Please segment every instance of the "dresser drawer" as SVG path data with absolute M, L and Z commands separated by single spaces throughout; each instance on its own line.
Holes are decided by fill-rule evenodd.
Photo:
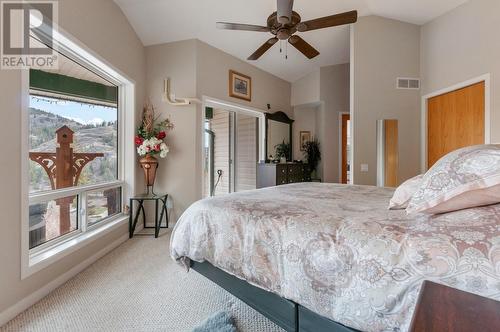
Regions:
M 310 182 L 311 180 L 311 173 L 308 165 L 307 164 L 305 165 L 301 165 L 302 169 L 302 182 Z
M 289 183 L 288 180 L 289 176 L 288 175 L 288 168 L 286 164 L 280 164 L 276 165 L 276 185 L 280 185 Z
M 288 184 L 289 183 L 306 182 L 310 181 L 310 177 L 309 166 L 306 164 L 297 163 L 269 164 L 259 163 L 257 169 L 257 188 L 262 188 L 272 186 Z

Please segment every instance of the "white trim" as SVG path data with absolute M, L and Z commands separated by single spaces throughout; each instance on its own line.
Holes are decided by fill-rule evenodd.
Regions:
M 75 38 L 58 26 L 53 33 L 53 44 L 55 49 L 100 75 L 117 86 L 119 98 L 118 105 L 118 155 L 122 156 L 118 160 L 118 181 L 89 187 L 112 186 L 117 184 L 122 186 L 122 209 L 130 196 L 134 194 L 136 163 L 125 163 L 125 160 L 135 160 L 135 149 L 133 140 L 127 138 L 132 137 L 135 131 L 135 82 L 127 76 L 115 68 Z M 39 253 L 29 250 L 29 180 L 27 175 L 29 166 L 29 148 L 28 144 L 29 126 L 29 70 L 22 70 L 21 77 L 22 100 L 21 105 L 21 169 L 22 173 L 21 188 L 21 281 L 36 272 L 60 259 L 91 241 L 90 236 L 97 237 L 100 232 L 104 234 L 114 228 L 113 226 L 123 222 L 124 218 L 111 218 L 100 225 L 99 229 L 93 229 L 87 233 L 81 233 L 76 237 L 71 236 L 67 241 L 60 244 L 61 248 L 55 246 L 46 250 L 52 254 L 45 257 L 46 261 L 42 262 L 34 257 Z M 66 191 L 71 192 L 85 187 L 64 189 L 53 192 L 54 196 Z M 33 195 L 34 199 L 51 196 L 52 192 Z
M 350 112 L 340 112 L 338 113 L 339 131 L 339 183 L 342 183 L 342 162 L 343 164 L 342 157 L 342 115 L 346 115 L 346 114 L 350 115 Z M 347 157 L 349 161 L 349 156 L 347 156 Z
M 485 144 L 491 144 L 491 73 L 485 74 L 434 92 L 422 96 L 421 109 L 421 159 L 421 172 L 425 173 L 427 169 L 427 117 L 428 99 L 448 93 L 481 82 L 485 81 Z
M 78 236 L 53 247 L 30 256 L 30 264 L 29 268 L 31 274 L 37 272 L 58 260 L 72 253 L 121 226 L 126 224 L 129 218 L 123 214 L 107 222 L 102 222 L 101 226 L 87 232 L 82 233 Z
M 244 114 L 258 118 L 259 122 L 259 160 L 265 160 L 265 111 L 256 108 L 245 106 L 232 102 L 214 98 L 207 96 L 202 96 L 201 125 L 200 132 L 204 134 L 205 126 L 204 128 L 205 118 L 205 107 L 219 108 L 239 114 Z M 204 152 L 205 140 L 205 135 L 201 134 L 201 147 L 200 152 L 202 156 L 200 170 L 202 184 L 200 187 L 200 197 L 203 197 L 203 184 L 205 180 L 204 175 L 205 156 Z
M 88 267 L 102 257 L 120 245 L 128 239 L 128 234 L 125 234 L 119 238 L 79 264 L 50 282 L 41 288 L 37 290 L 0 313 L 0 326 L 2 326 L 36 303 L 79 273 Z
M 351 24 L 350 27 L 350 107 L 351 139 L 351 143 L 350 160 L 351 164 L 350 167 L 350 171 L 349 184 L 354 184 L 355 172 L 356 167 L 354 155 L 355 145 L 355 81 L 355 74 L 354 76 L 355 68 L 355 49 L 354 45 L 355 39 L 355 25 Z
M 376 185 L 379 187 L 385 187 L 385 120 L 379 119 L 376 123 L 376 148 L 377 158 Z
M 88 192 L 102 190 L 111 189 L 117 187 L 121 187 L 124 183 L 123 181 L 117 180 L 116 181 L 106 182 L 106 183 L 90 185 L 71 187 L 66 188 L 47 191 L 39 192 L 30 195 L 29 200 L 29 204 L 34 204 L 48 201 L 66 197 L 79 195 L 84 192 Z
M 20 250 L 21 254 L 21 279 L 24 279 L 30 275 L 29 270 L 29 179 L 28 175 L 29 165 L 29 145 L 28 141 L 29 129 L 29 70 L 22 70 L 21 75 L 21 151 L 20 155 L 21 161 L 21 195 L 20 200 L 21 214 L 21 246 Z

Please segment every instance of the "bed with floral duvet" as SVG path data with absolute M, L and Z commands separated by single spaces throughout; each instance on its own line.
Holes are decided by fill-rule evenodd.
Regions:
M 402 210 L 388 210 L 387 206 L 394 190 L 369 186 L 356 186 L 316 183 L 302 183 L 242 192 L 200 200 L 187 209 L 176 224 L 171 237 L 171 257 L 188 268 L 190 261 L 209 262 L 214 266 L 253 285 L 295 302 L 319 315 L 360 331 L 404 331 L 408 329 L 423 279 L 429 280 L 498 300 L 500 299 L 500 204 L 435 215 L 420 214 L 409 216 Z

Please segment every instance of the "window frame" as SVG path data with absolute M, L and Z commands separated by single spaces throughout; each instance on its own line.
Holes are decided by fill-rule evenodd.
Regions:
M 126 137 L 133 137 L 135 129 L 135 82 L 109 64 L 59 27 L 53 31 L 52 40 L 54 49 L 75 62 L 99 75 L 118 87 L 117 128 L 117 180 L 108 182 L 39 192 L 29 194 L 29 143 L 28 139 L 29 131 L 29 111 L 30 85 L 29 70 L 22 70 L 21 76 L 22 90 L 21 119 L 21 235 L 21 280 L 25 278 L 55 262 L 124 224 L 129 220 L 125 205 L 129 197 L 134 193 L 136 164 L 123 162 L 135 157 L 135 151 L 132 139 L 127 140 Z M 49 241 L 29 250 L 29 205 L 69 196 L 77 196 L 79 209 L 78 214 L 79 229 Z M 121 212 L 111 216 L 91 225 L 87 225 L 87 193 L 99 190 L 113 189 L 121 187 Z

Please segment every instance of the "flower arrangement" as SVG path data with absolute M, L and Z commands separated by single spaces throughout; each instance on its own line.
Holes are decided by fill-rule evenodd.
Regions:
M 155 112 L 154 108 L 151 104 L 147 104 L 143 110 L 143 119 L 141 125 L 138 127 L 135 139 L 135 143 L 137 147 L 137 153 L 141 156 L 150 156 L 159 155 L 161 159 L 166 157 L 170 149 L 164 141 L 168 131 L 172 130 L 174 126 L 168 118 L 162 121 L 158 122 L 158 118 L 155 118 Z

